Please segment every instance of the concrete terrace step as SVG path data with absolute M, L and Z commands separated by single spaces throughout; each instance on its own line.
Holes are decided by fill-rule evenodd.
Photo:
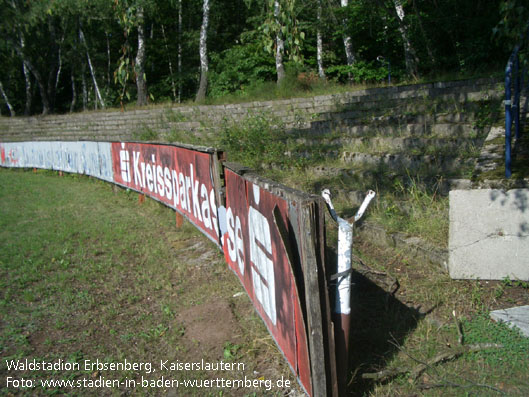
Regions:
M 358 102 L 346 102 L 338 104 L 333 104 L 328 101 L 320 102 L 316 105 L 303 108 L 288 106 L 268 109 L 275 117 L 279 118 L 291 128 L 295 128 L 297 123 L 302 129 L 320 123 L 339 122 L 345 120 L 349 123 L 353 120 L 362 120 L 366 122 L 370 119 L 377 117 L 382 117 L 389 114 L 401 114 L 408 117 L 412 115 L 439 114 L 445 113 L 448 118 L 449 114 L 458 113 L 466 120 L 471 119 L 476 110 L 480 107 L 481 103 L 464 98 L 461 94 L 455 94 L 449 97 L 421 97 L 402 99 L 383 99 L 375 98 L 368 101 Z M 263 113 L 248 111 L 224 115 L 222 120 L 235 120 L 260 114 L 267 115 L 263 110 Z M 482 93 L 476 93 L 482 100 L 491 101 L 491 97 Z M 215 112 L 208 112 L 208 119 L 219 121 L 219 117 L 215 116 Z M 497 95 L 493 98 L 498 99 Z
M 467 122 L 476 120 L 477 116 L 476 113 L 480 106 L 467 103 L 456 106 L 444 106 L 428 103 L 417 106 L 413 104 L 408 107 L 411 109 L 382 108 L 380 112 L 368 112 L 361 110 L 352 110 L 341 112 L 333 112 L 320 114 L 309 121 L 311 127 L 316 128 L 320 125 L 330 126 L 334 125 L 375 123 L 382 124 L 427 122 Z
M 444 123 L 430 124 L 408 124 L 380 126 L 367 124 L 357 125 L 344 125 L 342 128 L 330 130 L 299 130 L 291 131 L 291 135 L 293 139 L 298 139 L 317 142 L 317 141 L 338 136 L 342 137 L 357 138 L 394 137 L 404 138 L 408 137 L 425 138 L 429 137 L 448 138 L 468 138 L 472 139 L 483 133 L 483 129 L 476 128 L 474 124 L 454 123 Z
M 343 152 L 349 152 L 354 151 L 370 153 L 383 153 L 410 152 L 413 154 L 436 154 L 459 153 L 462 151 L 472 151 L 477 153 L 476 146 L 481 146 L 481 139 L 468 139 L 456 137 L 454 138 L 427 138 L 405 137 L 367 137 L 359 138 L 335 137 L 327 140 L 321 139 L 317 140 L 303 139 L 298 139 L 295 141 L 297 153 L 309 153 L 315 151 L 320 152 L 324 150 L 339 150 Z
M 396 180 L 409 181 L 410 175 L 421 180 L 422 183 L 428 186 L 437 186 L 442 175 L 442 193 L 447 194 L 452 186 L 460 188 L 465 184 L 469 185 L 468 175 L 475 163 L 475 159 L 443 158 L 426 157 L 426 162 L 420 161 L 425 157 L 411 156 L 405 159 L 405 155 L 388 160 L 386 156 L 371 159 L 367 162 L 349 163 L 349 164 L 333 162 L 312 167 L 308 171 L 312 176 L 314 186 L 320 186 L 329 180 L 334 182 L 338 179 L 341 185 L 339 189 L 346 193 L 360 186 L 377 186 L 391 184 Z M 395 164 L 396 161 L 398 166 L 388 164 Z
M 338 160 L 342 167 L 337 167 L 347 173 L 351 168 L 359 168 L 367 171 L 384 169 L 391 173 L 404 174 L 411 172 L 422 174 L 427 174 L 432 173 L 439 175 L 443 174 L 458 175 L 462 173 L 468 173 L 471 168 L 473 168 L 476 162 L 476 158 L 455 155 L 443 154 L 427 154 L 415 155 L 403 153 L 386 153 L 376 154 L 360 152 L 341 152 L 336 150 L 327 152 L 324 157 L 330 160 Z
M 457 156 L 445 155 L 413 155 L 401 153 L 396 153 L 392 154 L 388 153 L 379 155 L 359 152 L 344 152 L 341 157 L 341 161 L 346 164 L 354 165 L 373 168 L 374 167 L 384 167 L 395 170 L 406 170 L 416 172 L 434 171 L 438 173 L 446 173 L 450 174 L 455 173 L 464 168 L 474 166 L 476 159 L 472 158 L 462 158 Z

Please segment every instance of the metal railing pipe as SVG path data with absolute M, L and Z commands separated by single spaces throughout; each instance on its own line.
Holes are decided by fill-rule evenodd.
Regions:
M 525 66 L 520 74 L 520 59 L 519 54 L 521 47 L 525 44 L 529 35 L 529 22 L 525 32 L 520 35 L 519 42 L 514 48 L 510 56 L 505 69 L 505 99 L 504 103 L 505 107 L 505 177 L 510 178 L 512 174 L 512 127 L 513 121 L 515 128 L 515 138 L 518 140 L 521 134 L 520 127 L 520 100 L 521 92 L 524 88 L 524 82 Z M 512 89 L 514 89 L 514 95 L 512 95 Z
M 514 102 L 512 106 L 515 129 L 515 136 L 518 140 L 520 136 L 520 87 L 519 60 L 519 56 L 517 52 L 514 62 Z
M 511 83 L 513 58 L 517 52 L 517 47 L 513 52 L 510 57 L 505 70 L 505 102 L 504 100 L 505 108 L 505 177 L 510 178 L 512 173 L 511 166 L 511 137 L 512 117 L 511 94 Z

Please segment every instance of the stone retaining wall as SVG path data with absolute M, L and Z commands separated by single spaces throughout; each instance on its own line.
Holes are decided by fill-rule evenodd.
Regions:
M 345 93 L 304 98 L 222 105 L 157 107 L 120 112 L 119 110 L 86 112 L 70 114 L 11 118 L 7 117 L 0 117 L 0 141 L 48 140 L 134 140 L 146 133 L 153 132 L 159 141 L 170 140 L 168 135 L 175 131 L 184 135 L 189 134 L 206 138 L 215 132 L 223 120 L 240 121 L 249 115 L 263 113 L 279 118 L 289 129 L 310 129 L 312 125 L 316 126 L 318 121 L 340 120 L 349 117 L 352 110 L 363 111 L 380 107 L 391 107 L 402 102 L 425 99 L 435 99 L 457 101 L 474 101 L 498 95 L 498 81 L 491 79 L 472 80 L 393 87 L 368 89 Z

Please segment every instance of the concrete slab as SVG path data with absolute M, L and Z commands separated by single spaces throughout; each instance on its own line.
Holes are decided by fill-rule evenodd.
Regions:
M 524 336 L 529 337 L 529 304 L 528 306 L 512 307 L 514 308 L 497 310 L 490 313 L 490 316 L 493 320 L 506 322 L 511 328 L 515 327 L 519 328 Z
M 449 193 L 450 207 L 449 215 L 450 219 L 449 242 L 449 272 L 451 277 L 457 279 L 483 279 L 500 280 L 508 277 L 512 279 L 529 280 L 529 189 L 514 189 L 507 191 L 495 189 L 480 189 L 478 190 L 454 190 Z

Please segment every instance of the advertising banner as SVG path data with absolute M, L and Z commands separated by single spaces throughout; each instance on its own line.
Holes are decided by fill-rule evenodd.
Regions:
M 112 182 L 113 178 L 111 151 L 111 144 L 107 142 L 83 142 L 39 141 L 37 142 L 26 142 L 0 143 L 0 165 L 7 167 L 32 168 L 38 168 L 62 171 L 88 175 Z
M 219 245 L 219 233 L 217 216 L 218 200 L 218 193 L 215 188 L 214 152 L 199 151 L 176 146 L 138 143 L 102 142 L 79 141 L 75 142 L 49 141 L 0 143 L 0 165 L 7 167 L 30 168 L 40 168 L 89 175 L 141 192 L 171 207 L 186 217 L 215 243 Z
M 227 263 L 239 278 L 254 305 L 306 392 L 311 396 L 310 366 L 306 333 L 294 274 L 281 234 L 276 225 L 278 221 L 288 226 L 289 203 L 285 199 L 281 198 L 230 170 L 225 168 L 226 194 L 226 215 L 225 223 L 222 227 L 222 243 Z M 279 213 L 282 219 L 274 220 L 274 212 Z
M 44 141 L 0 143 L 0 167 L 41 168 L 90 175 L 142 193 L 174 209 L 187 218 L 223 251 L 228 265 L 237 276 L 307 395 L 337 395 L 333 337 L 330 321 L 323 263 L 324 231 L 319 228 L 324 227 L 323 216 L 313 198 L 280 185 L 267 182 L 239 166 L 219 165 L 220 153 L 213 149 L 196 147 L 132 142 L 76 142 Z
M 218 206 L 214 180 L 213 154 L 175 146 L 154 144 L 114 142 L 112 146 L 112 154 L 114 178 L 114 182 L 121 185 L 143 193 L 161 202 L 174 209 L 186 217 L 210 239 L 219 245 L 219 233 L 217 215 Z

